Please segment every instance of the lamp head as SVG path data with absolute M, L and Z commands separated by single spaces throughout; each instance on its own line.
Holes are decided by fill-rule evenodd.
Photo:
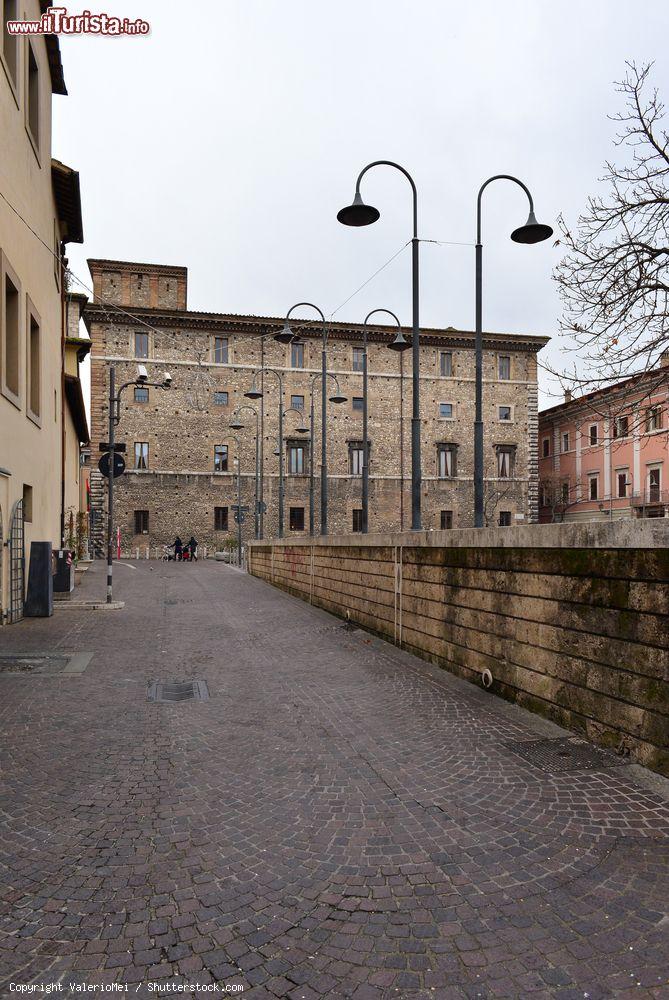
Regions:
M 235 430 L 240 430 L 244 428 L 244 424 L 237 419 L 232 419 L 229 424 L 230 429 Z
M 166 371 L 163 374 L 163 386 L 166 390 L 171 387 L 173 379 L 170 373 Z
M 252 400 L 257 400 L 262 398 L 263 393 L 259 390 L 253 385 L 251 389 L 244 393 L 244 396 Z
M 411 342 L 405 338 L 401 329 L 399 329 L 393 341 L 387 345 L 389 349 L 398 352 L 402 352 L 411 348 Z
M 343 208 L 338 212 L 337 217 L 338 221 L 344 225 L 356 227 L 366 226 L 374 223 L 380 218 L 380 212 L 375 208 L 364 203 L 358 190 L 357 189 L 352 204 Z
M 347 402 L 347 397 L 338 390 L 337 392 L 330 396 L 329 401 L 336 404 L 341 404 Z
M 274 335 L 274 340 L 285 345 L 291 343 L 294 338 L 294 334 L 287 321 L 286 321 L 282 330 Z
M 137 378 L 137 382 L 142 383 L 148 381 L 148 373 L 146 367 L 141 364 L 137 364 L 138 373 Z
M 537 222 L 534 212 L 531 209 L 526 223 L 512 232 L 511 237 L 512 241 L 524 244 L 535 244 L 549 239 L 553 234 L 553 229 L 549 226 Z
M 300 434 L 308 434 L 309 432 L 309 428 L 305 426 L 301 425 L 297 427 L 296 426 L 295 431 Z

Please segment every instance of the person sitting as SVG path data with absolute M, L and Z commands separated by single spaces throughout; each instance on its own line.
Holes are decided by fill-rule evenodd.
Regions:
M 179 536 L 176 536 L 175 541 L 173 546 L 174 550 L 174 558 L 177 562 L 182 560 L 183 547 L 182 542 Z
M 190 552 L 191 558 L 193 561 L 197 561 L 197 551 L 198 543 L 192 534 L 188 544 Z

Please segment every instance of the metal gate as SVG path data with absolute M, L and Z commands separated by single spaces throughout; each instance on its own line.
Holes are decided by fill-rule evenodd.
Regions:
M 10 519 L 8 536 L 9 552 L 9 574 L 10 584 L 8 620 L 10 624 L 22 620 L 24 607 L 25 581 L 24 523 L 24 506 L 23 499 L 19 499 L 14 505 Z

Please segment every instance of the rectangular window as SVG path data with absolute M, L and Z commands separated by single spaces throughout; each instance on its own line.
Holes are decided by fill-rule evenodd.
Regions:
M 594 446 L 598 444 L 598 424 L 592 424 L 589 428 L 589 445 Z
M 304 515 L 304 507 L 289 507 L 289 529 L 292 531 L 303 531 L 305 522 Z
M 291 342 L 291 367 L 296 368 L 304 368 L 304 343 L 298 341 L 298 342 Z
M 142 359 L 148 359 L 149 355 L 149 337 L 148 333 L 139 332 L 135 332 L 134 337 L 134 350 L 135 358 Z
M 498 407 L 498 413 L 500 421 L 511 421 L 512 417 L 512 410 L 511 406 L 505 406 L 507 405 Z
M 512 522 L 512 511 L 499 511 L 499 526 L 510 526 Z
M 619 498 L 623 498 L 627 497 L 628 481 L 628 470 L 617 472 L 617 495 Z
M 440 444 L 437 446 L 438 468 L 438 478 L 454 478 L 457 474 L 457 445 L 451 444 Z
M 39 323 L 29 305 L 28 322 L 28 369 L 27 373 L 28 379 L 28 411 L 33 416 L 39 419 L 41 403 L 41 336 Z
M 6 22 L 19 20 L 18 13 L 18 0 L 5 0 L 4 5 L 4 10 L 2 15 L 3 29 L 3 56 L 12 82 L 15 89 L 18 89 L 18 77 L 19 37 L 10 35 L 6 26 Z
M 3 379 L 6 389 L 18 399 L 20 386 L 19 345 L 20 341 L 19 320 L 19 290 L 6 271 L 4 277 L 4 290 L 3 301 L 4 338 Z
M 291 407 L 298 410 L 303 411 L 304 409 L 305 397 L 302 395 L 291 395 Z
M 149 403 L 149 390 L 147 387 L 139 386 L 135 386 L 134 391 L 134 401 L 138 403 Z
M 352 407 L 353 411 L 361 412 L 363 409 L 363 404 L 364 402 L 363 397 L 352 397 Z
M 22 494 L 23 504 L 23 514 L 25 522 L 32 522 L 33 518 L 33 487 L 27 484 L 23 484 Z
M 149 466 L 149 446 L 148 442 L 135 442 L 135 463 L 134 468 L 137 470 L 146 470 Z
M 515 467 L 515 458 L 516 450 L 515 446 L 502 445 L 504 446 L 497 446 L 497 469 L 498 477 L 504 479 L 513 478 Z
M 564 504 L 568 504 L 569 498 L 570 485 L 568 480 L 561 483 L 561 502 Z
M 441 530 L 449 530 L 453 528 L 453 510 L 441 510 L 440 513 L 440 526 Z
M 499 380 L 510 380 L 511 376 L 511 356 L 501 355 L 498 358 L 498 376 Z
M 453 373 L 453 357 L 452 352 L 440 352 L 440 375 L 444 377 L 451 377 Z
M 550 457 L 550 438 L 544 438 L 542 444 L 542 451 L 543 457 Z
M 39 70 L 32 45 L 29 41 L 27 47 L 28 69 L 27 100 L 26 115 L 29 132 L 36 148 L 39 152 L 40 142 L 40 93 Z
M 214 472 L 228 472 L 228 445 L 216 445 L 214 448 Z
M 213 394 L 213 399 L 214 405 L 221 406 L 228 406 L 229 400 L 229 395 L 227 391 L 215 391 Z
M 648 499 L 650 503 L 659 503 L 661 496 L 661 467 L 654 467 L 648 469 Z
M 226 337 L 214 336 L 213 353 L 213 362 L 219 364 L 227 364 L 229 357 L 229 339 Z
M 614 438 L 626 438 L 629 434 L 629 418 L 626 416 L 621 416 L 616 418 L 614 425 Z
M 567 432 L 562 434 L 562 452 L 564 453 L 569 451 L 570 439 L 569 433 Z
M 662 428 L 662 412 L 660 406 L 655 405 L 648 408 L 646 412 L 646 431 L 651 432 Z
M 352 531 L 355 533 L 362 532 L 363 524 L 363 513 L 362 509 L 354 509 L 352 512 Z
M 352 351 L 352 367 L 354 371 L 363 371 L 364 361 L 364 349 L 360 348 L 354 347 Z
M 363 442 L 349 442 L 349 474 L 353 476 L 361 476 L 363 472 L 363 467 L 364 453 Z
M 302 475 L 305 471 L 305 445 L 295 442 L 288 442 L 288 473 L 291 475 Z
M 149 514 L 148 510 L 134 510 L 134 523 L 135 535 L 144 534 L 148 534 L 149 530 Z
M 228 506 L 224 507 L 214 507 L 214 531 L 228 531 Z
M 598 500 L 599 492 L 598 488 L 599 480 L 598 475 L 593 475 L 588 477 L 589 485 L 589 500 L 594 501 Z
M 439 405 L 439 415 L 440 419 L 453 419 L 454 413 L 454 408 L 452 403 L 440 402 Z

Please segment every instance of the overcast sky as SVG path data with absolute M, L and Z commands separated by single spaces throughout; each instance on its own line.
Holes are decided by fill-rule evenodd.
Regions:
M 79 36 L 60 39 L 69 98 L 55 97 L 54 155 L 80 171 L 86 243 L 68 250 L 73 270 L 88 283 L 87 256 L 187 265 L 190 309 L 282 316 L 296 300 L 311 300 L 337 319 L 360 322 L 371 308 L 388 307 L 410 324 L 410 256 L 408 248 L 344 307 L 337 308 L 410 238 L 411 206 L 409 185 L 398 172 L 380 166 L 366 175 L 362 194 L 383 213 L 377 225 L 356 231 L 337 224 L 336 211 L 351 200 L 358 171 L 371 159 L 396 159 L 412 173 L 419 190 L 419 236 L 461 245 L 421 246 L 421 325 L 473 329 L 475 208 L 477 189 L 489 175 L 516 173 L 532 190 L 539 219 L 553 225 L 559 212 L 573 222 L 597 186 L 616 131 L 607 117 L 621 107 L 612 82 L 624 76 L 625 60 L 656 61 L 653 80 L 669 102 L 669 4 L 664 0 L 526 0 L 479 0 L 468 5 L 447 0 L 233 0 L 202 0 L 189 4 L 172 0 L 106 0 L 100 9 L 93 1 L 67 10 L 90 9 L 150 21 L 150 35 L 123 39 Z M 527 248 L 509 242 L 509 232 L 526 219 L 527 203 L 516 185 L 499 182 L 486 190 L 484 225 L 484 327 L 491 330 L 556 336 L 544 354 L 559 365 L 563 346 L 557 337 L 560 303 L 550 274 L 561 253 L 549 243 Z

